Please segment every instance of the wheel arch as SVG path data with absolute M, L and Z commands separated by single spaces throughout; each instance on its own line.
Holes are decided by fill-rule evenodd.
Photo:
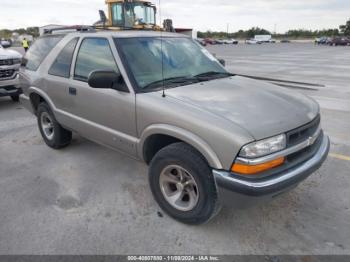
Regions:
M 55 107 L 52 101 L 46 93 L 45 93 L 41 90 L 34 87 L 31 87 L 29 91 L 29 99 L 31 103 L 33 110 L 34 114 L 36 115 L 39 104 L 43 102 L 46 102 L 52 110 L 56 108 Z
M 219 159 L 216 154 L 205 140 L 187 130 L 169 125 L 163 124 L 158 124 L 150 126 L 144 130 L 141 136 L 138 148 L 138 153 L 140 158 L 144 160 L 146 163 L 150 163 L 155 154 L 161 149 L 173 143 L 180 142 L 186 143 L 196 149 L 206 160 L 211 167 L 215 169 L 224 169 Z

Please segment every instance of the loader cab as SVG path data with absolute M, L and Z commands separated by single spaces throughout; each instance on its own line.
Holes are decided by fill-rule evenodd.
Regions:
M 136 28 L 146 26 L 156 26 L 156 7 L 149 2 L 139 1 L 109 1 L 108 4 L 109 8 L 109 12 L 110 22 L 112 27 L 129 28 Z

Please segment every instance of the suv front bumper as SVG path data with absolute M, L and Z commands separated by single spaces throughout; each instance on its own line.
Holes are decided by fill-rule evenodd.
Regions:
M 230 172 L 218 170 L 213 170 L 213 173 L 217 186 L 221 189 L 246 195 L 251 196 L 277 195 L 294 187 L 309 176 L 318 169 L 327 158 L 330 147 L 330 141 L 328 136 L 324 135 L 320 146 L 316 153 L 308 160 L 301 164 L 275 175 L 263 179 L 245 180 L 230 173 Z
M 20 95 L 22 92 L 20 88 L 19 87 L 19 76 L 17 73 L 12 79 L 0 80 L 0 97 L 9 96 L 13 96 Z

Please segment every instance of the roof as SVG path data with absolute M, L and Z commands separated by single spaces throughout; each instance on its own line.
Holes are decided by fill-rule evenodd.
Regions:
M 61 32 L 63 34 L 75 35 L 94 36 L 98 35 L 99 36 L 111 36 L 117 38 L 122 38 L 143 37 L 187 37 L 186 35 L 175 33 L 159 31 L 134 30 L 113 31 L 109 30 L 103 30 L 99 31 L 95 31 L 77 32 L 76 31 L 70 32 Z M 58 30 L 56 34 L 60 33 Z
M 108 35 L 112 34 L 113 37 L 121 38 L 136 37 L 161 37 L 159 36 L 166 37 L 185 37 L 183 36 L 185 35 L 176 33 L 159 31 L 149 31 L 135 30 L 132 30 L 128 31 L 122 31 L 106 32 Z
M 57 27 L 61 26 L 62 28 L 62 25 L 54 24 L 49 24 L 47 25 L 41 26 L 38 28 L 43 28 L 50 27 L 55 26 L 53 27 L 59 26 Z

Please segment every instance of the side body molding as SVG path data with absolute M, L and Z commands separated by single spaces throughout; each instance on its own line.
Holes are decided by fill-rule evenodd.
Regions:
M 166 135 L 174 137 L 185 142 L 189 144 L 198 150 L 206 159 L 211 167 L 215 169 L 224 169 L 219 159 L 216 154 L 211 148 L 208 143 L 196 135 L 184 129 L 169 125 L 165 124 L 155 124 L 148 127 L 142 132 L 139 143 L 138 150 L 138 154 L 141 159 L 144 159 L 143 155 L 144 145 L 148 137 L 159 134 L 162 135 Z

